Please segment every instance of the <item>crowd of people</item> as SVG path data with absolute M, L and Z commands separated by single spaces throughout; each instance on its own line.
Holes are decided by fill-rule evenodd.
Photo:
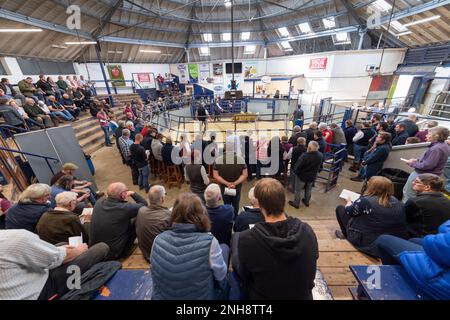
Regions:
M 153 285 L 153 299 L 236 299 L 311 299 L 319 254 L 317 238 L 311 226 L 287 214 L 286 204 L 297 209 L 310 206 L 312 190 L 326 159 L 336 150 L 345 148 L 356 158 L 350 169 L 359 173 L 353 181 L 365 181 L 361 197 L 336 208 L 336 218 L 341 230 L 336 231 L 336 238 L 346 239 L 359 250 L 388 264 L 400 264 L 427 293 L 435 299 L 449 299 L 448 259 L 450 252 L 450 200 L 443 193 L 446 183 L 442 177 L 450 158 L 449 130 L 429 121 L 424 131 L 419 131 L 414 114 L 397 122 L 385 121 L 376 113 L 370 121 L 355 127 L 349 119 L 344 129 L 337 124 L 311 123 L 305 131 L 302 127 L 304 117 L 299 108 L 293 118 L 295 125 L 292 136 L 256 136 L 250 131 L 240 137 L 230 130 L 221 149 L 213 134 L 208 141 L 199 133 L 191 144 L 186 134 L 182 134 L 178 146 L 146 121 L 146 110 L 141 101 L 133 101 L 123 110 L 127 120 L 114 123 L 105 107 L 99 107 L 97 117 L 105 132 L 105 139 L 113 131 L 123 164 L 130 168 L 133 183 L 146 192 L 147 198 L 133 191 L 124 183 L 111 183 L 104 194 L 93 192 L 91 182 L 78 180 L 74 175 L 78 167 L 69 163 L 52 179 L 51 186 L 40 184 L 30 185 L 21 195 L 16 205 L 3 198 L 1 205 L 5 230 L 0 230 L 0 299 L 46 299 L 63 296 L 68 290 L 63 284 L 67 277 L 62 270 L 73 265 L 79 266 L 84 273 L 103 261 L 119 261 L 131 255 L 138 246 L 151 265 Z M 421 158 L 408 160 L 408 165 L 414 170 L 405 186 L 403 199 L 394 198 L 393 182 L 379 174 L 393 146 L 404 144 L 412 137 L 431 143 Z M 175 169 L 182 181 L 189 182 L 190 192 L 177 196 L 174 203 L 167 203 L 167 186 L 149 183 L 158 174 L 163 182 L 170 168 Z M 256 182 L 249 192 L 249 203 L 241 207 L 242 185 L 255 178 Z M 86 244 L 74 247 L 67 245 L 70 238 L 80 236 Z M 288 201 L 286 187 L 293 193 L 293 201 Z
M 82 111 L 88 111 L 93 100 L 93 91 L 90 83 L 85 80 L 83 76 L 67 76 L 65 80 L 61 75 L 55 83 L 53 77 L 47 77 L 42 73 L 35 84 L 31 77 L 22 80 L 17 84 L 18 90 L 16 90 L 7 78 L 1 79 L 0 86 L 0 113 L 6 124 L 16 128 L 27 130 L 36 130 L 58 126 L 58 124 L 68 121 L 77 121 Z

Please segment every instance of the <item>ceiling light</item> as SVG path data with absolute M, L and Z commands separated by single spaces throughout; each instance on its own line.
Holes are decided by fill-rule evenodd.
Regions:
M 123 51 L 108 51 L 109 54 L 123 54 Z
M 392 6 L 387 2 L 384 0 L 378 0 L 372 3 L 372 5 L 377 9 L 382 12 L 391 10 Z
M 246 47 L 245 45 L 244 54 L 248 55 L 246 54 L 255 54 L 256 50 L 256 45 L 247 45 Z
M 434 16 L 422 19 L 408 23 L 402 25 L 405 27 L 406 27 L 422 23 L 438 19 L 440 18 L 440 15 L 435 15 L 437 16 Z
M 205 42 L 211 42 L 212 40 L 212 34 L 210 33 L 205 33 L 204 35 L 203 33 L 203 38 Z
M 334 35 L 333 36 L 333 43 L 336 45 L 351 44 L 351 40 L 349 35 L 348 32 L 339 32 Z
M 143 53 L 161 53 L 161 51 L 159 50 L 149 50 L 141 49 L 140 52 Z
M 290 36 L 290 34 L 287 28 L 286 27 L 282 27 L 277 29 L 279 33 L 282 37 L 286 37 Z
M 308 22 L 303 22 L 305 23 L 300 23 L 298 26 L 301 32 L 304 33 L 311 33 L 312 31 L 312 30 Z
M 250 32 L 242 32 L 241 35 L 241 40 L 245 41 L 250 39 L 250 34 L 251 36 Z
M 209 47 L 201 47 L 200 46 L 199 51 L 200 56 L 208 56 L 210 55 L 210 51 Z
M 43 30 L 44 29 L 36 28 L 30 28 L 28 29 L 0 29 L 0 33 L 12 33 L 19 32 L 23 33 L 28 32 L 42 32 Z
M 293 49 L 289 42 L 287 41 L 283 41 L 278 44 L 281 46 L 282 50 L 287 51 L 293 51 Z
M 330 29 L 335 28 L 336 24 L 335 19 L 335 17 L 327 17 L 329 18 L 324 18 L 322 19 L 324 26 L 326 29 Z
M 223 33 L 222 36 L 223 41 L 231 41 L 231 33 Z
M 227 7 L 231 7 L 232 5 L 232 4 L 231 0 L 225 0 L 224 2 L 224 6 Z
M 402 24 L 398 21 L 393 21 L 392 20 L 391 25 L 397 32 L 405 32 L 409 30 Z
M 82 41 L 78 42 L 67 42 L 64 44 L 69 45 L 92 45 L 97 44 L 97 42 L 91 41 Z
M 404 32 L 397 34 L 398 37 L 408 35 L 413 33 L 411 31 L 407 31 L 405 32 Z
M 50 47 L 54 48 L 63 49 L 67 49 L 68 47 L 67 46 L 59 45 L 53 45 Z

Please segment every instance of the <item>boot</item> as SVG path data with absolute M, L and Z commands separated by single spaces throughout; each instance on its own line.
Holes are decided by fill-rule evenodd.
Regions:
M 352 172 L 358 172 L 360 169 L 360 163 L 358 162 L 353 162 L 352 166 L 348 169 Z

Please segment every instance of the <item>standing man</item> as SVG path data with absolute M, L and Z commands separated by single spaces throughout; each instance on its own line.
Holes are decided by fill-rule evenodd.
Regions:
M 145 149 L 141 144 L 143 140 L 143 136 L 141 134 L 137 134 L 135 138 L 135 142 L 130 147 L 131 161 L 132 159 L 133 166 L 137 168 L 139 174 L 138 179 L 138 184 L 141 190 L 145 189 L 145 192 L 148 193 L 150 188 L 149 183 L 150 168 L 149 165 Z
M 298 126 L 301 128 L 303 128 L 304 122 L 304 111 L 302 110 L 302 106 L 299 104 L 297 108 L 293 113 L 291 117 L 291 119 L 293 122 L 293 127 Z
M 131 168 L 133 184 L 135 185 L 139 185 L 139 173 L 136 167 L 134 166 L 132 161 L 130 148 L 134 141 L 130 139 L 130 130 L 126 129 L 122 131 L 122 136 L 119 140 L 120 149 L 127 165 Z
M 239 211 L 240 197 L 241 195 L 242 183 L 247 179 L 248 175 L 247 167 L 244 159 L 235 153 L 236 146 L 235 139 L 230 136 L 227 140 L 224 154 L 216 159 L 214 170 L 214 179 L 217 181 L 221 188 L 223 199 L 225 204 L 231 204 L 234 208 L 236 218 Z
M 319 146 L 317 142 L 313 141 L 309 143 L 307 152 L 301 155 L 294 167 L 295 179 L 295 197 L 293 201 L 289 201 L 289 205 L 299 210 L 300 204 L 300 199 L 308 208 L 310 204 L 311 194 L 313 186 L 323 162 L 323 154 L 319 152 Z M 301 194 L 304 189 L 305 195 L 303 199 L 301 199 Z
M 209 116 L 209 114 L 205 107 L 205 103 L 201 103 L 197 109 L 196 114 L 196 116 L 197 120 L 201 122 L 201 127 L 203 127 L 203 133 L 206 132 L 207 128 L 207 124 Z

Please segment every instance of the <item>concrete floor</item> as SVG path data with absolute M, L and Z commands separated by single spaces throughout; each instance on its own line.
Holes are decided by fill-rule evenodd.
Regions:
M 333 189 L 325 193 L 325 184 L 317 181 L 316 186 L 313 190 L 312 200 L 309 208 L 303 207 L 297 210 L 286 204 L 286 211 L 289 215 L 310 220 L 313 219 L 334 219 L 335 215 L 335 206 L 346 203 L 339 196 L 342 190 L 346 189 L 359 192 L 361 184 L 350 181 L 350 177 L 355 175 L 347 170 L 349 166 L 347 163 L 343 172 L 342 172 L 337 186 Z M 96 181 L 100 190 L 105 190 L 110 183 L 117 182 L 124 182 L 130 189 L 140 193 L 141 195 L 145 196 L 145 192 L 139 191 L 138 187 L 132 185 L 131 170 L 126 166 L 122 164 L 121 157 L 115 145 L 113 148 L 103 148 L 94 153 L 92 157 L 96 170 Z M 171 208 L 179 192 L 189 192 L 189 186 L 185 183 L 181 189 L 176 188 L 168 189 L 167 194 L 166 206 Z M 243 187 L 241 206 L 248 205 L 248 191 L 255 184 L 255 180 L 252 182 L 246 182 Z M 287 202 L 293 198 L 293 194 L 287 191 Z M 151 185 L 159 184 L 160 181 L 150 180 Z

